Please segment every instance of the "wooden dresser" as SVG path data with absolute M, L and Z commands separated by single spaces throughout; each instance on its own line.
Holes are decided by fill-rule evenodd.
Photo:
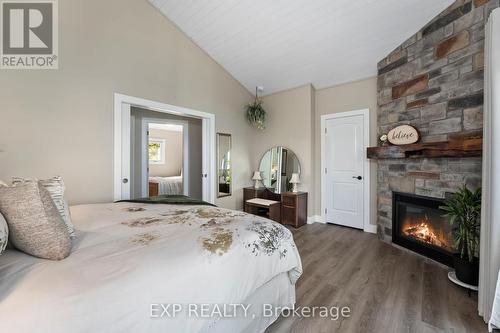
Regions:
M 281 223 L 285 225 L 290 225 L 297 228 L 306 224 L 307 222 L 307 199 L 308 195 L 307 192 L 299 192 L 295 193 L 291 192 L 285 192 L 281 194 Z
M 302 192 L 295 193 L 291 192 L 285 192 L 281 194 L 277 194 L 265 188 L 260 188 L 256 189 L 253 187 L 244 188 L 244 200 L 245 212 L 270 217 L 269 212 L 262 211 L 260 214 L 257 209 L 246 204 L 247 200 L 251 199 L 258 198 L 276 201 L 280 202 L 280 209 L 281 213 L 277 221 L 285 225 L 289 225 L 297 228 L 307 224 L 307 202 L 308 192 Z M 274 217 L 270 219 L 276 220 Z

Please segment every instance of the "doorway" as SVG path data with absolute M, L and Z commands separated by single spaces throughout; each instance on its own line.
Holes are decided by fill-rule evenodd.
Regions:
M 142 122 L 137 123 L 132 116 L 132 109 L 137 108 L 174 117 L 178 117 L 197 120 L 200 128 L 200 144 L 198 145 L 201 150 L 200 159 L 200 171 L 196 175 L 190 174 L 188 178 L 189 185 L 201 178 L 201 199 L 210 203 L 214 203 L 216 194 L 216 181 L 215 116 L 212 114 L 135 97 L 115 93 L 114 105 L 114 201 L 126 200 L 135 196 L 133 190 L 136 184 L 133 184 L 134 179 L 141 179 L 141 188 L 144 192 L 144 187 L 148 182 L 143 181 L 147 176 L 140 169 L 139 174 L 132 162 L 134 148 L 131 134 L 133 129 L 142 128 Z M 143 165 L 148 163 L 146 158 L 140 158 Z M 146 145 L 141 145 L 141 149 L 146 149 Z M 148 118 L 158 118 L 153 116 Z
M 369 109 L 356 111 L 346 112 L 321 116 L 321 195 L 322 217 L 324 222 L 360 229 L 367 231 L 371 229 L 369 220 L 370 212 L 370 164 L 366 156 L 366 149 L 369 145 Z
M 142 164 L 141 171 L 142 175 L 141 186 L 141 197 L 148 197 L 160 195 L 182 195 L 191 196 L 189 178 L 191 173 L 189 162 L 189 121 L 160 118 L 142 118 L 142 133 L 141 158 Z M 201 174 L 201 170 L 197 170 L 197 174 Z M 194 180 L 201 182 L 200 178 Z M 201 198 L 201 192 L 197 197 Z

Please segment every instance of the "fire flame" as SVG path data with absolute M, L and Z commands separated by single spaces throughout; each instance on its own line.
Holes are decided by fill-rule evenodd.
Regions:
M 436 235 L 430 227 L 428 223 L 426 223 L 428 219 L 426 215 L 425 221 L 414 225 L 404 229 L 404 234 L 411 237 L 415 238 L 426 243 L 441 247 L 445 245 Z

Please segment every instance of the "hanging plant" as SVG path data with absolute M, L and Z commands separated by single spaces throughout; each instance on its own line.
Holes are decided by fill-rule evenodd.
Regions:
M 261 130 L 265 129 L 266 112 L 263 108 L 262 106 L 262 102 L 258 97 L 258 88 L 256 88 L 256 93 L 254 102 L 246 106 L 247 115 L 247 119 L 250 123 L 252 126 L 256 127 Z

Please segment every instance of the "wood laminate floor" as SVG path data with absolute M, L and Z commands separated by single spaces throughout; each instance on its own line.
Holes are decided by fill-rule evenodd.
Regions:
M 297 306 L 348 306 L 351 310 L 351 317 L 337 321 L 321 318 L 279 318 L 265 333 L 304 332 L 361 332 L 365 333 L 420 332 L 487 332 L 486 326 L 477 313 L 477 292 L 470 297 L 467 291 L 451 283 L 447 277 L 447 269 L 432 261 L 382 242 L 374 235 L 351 229 L 332 225 L 312 224 L 292 231 L 302 259 L 303 273 L 297 284 Z

